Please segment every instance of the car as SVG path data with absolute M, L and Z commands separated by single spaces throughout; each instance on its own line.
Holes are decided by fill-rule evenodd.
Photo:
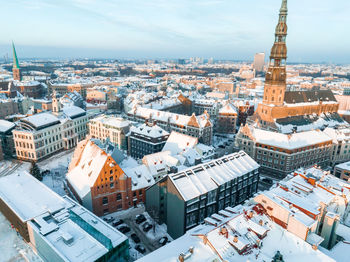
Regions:
M 146 218 L 143 214 L 139 214 L 141 215 L 136 216 L 135 222 L 138 224 L 140 224 L 144 222 L 145 220 L 146 222 Z
M 116 219 L 112 217 L 106 217 L 102 219 L 108 223 L 110 223 L 114 221 Z
M 121 219 L 119 219 L 115 221 L 112 223 L 113 226 L 116 227 L 124 223 L 125 222 Z
M 146 251 L 145 247 L 139 244 L 135 246 L 135 249 L 141 253 L 144 254 Z
M 117 230 L 124 234 L 130 232 L 130 228 L 128 226 L 124 225 L 123 225 L 119 227 L 118 226 Z
M 165 236 L 163 237 L 159 240 L 159 244 L 162 246 L 166 245 L 166 244 L 168 241 L 168 237 Z
M 134 233 L 132 234 L 131 235 L 132 240 L 136 243 L 140 243 L 140 238 Z
M 143 230 L 144 232 L 148 232 L 153 226 L 147 222 L 143 225 Z
M 269 178 L 262 178 L 262 180 L 261 181 L 267 184 L 271 184 L 272 185 L 273 184 L 273 180 Z

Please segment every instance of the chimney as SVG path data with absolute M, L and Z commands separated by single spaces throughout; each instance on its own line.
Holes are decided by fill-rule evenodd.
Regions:
M 259 225 L 262 226 L 263 226 L 263 220 L 261 218 L 259 221 Z
M 238 242 L 238 236 L 236 235 L 234 235 L 233 242 L 236 243 Z

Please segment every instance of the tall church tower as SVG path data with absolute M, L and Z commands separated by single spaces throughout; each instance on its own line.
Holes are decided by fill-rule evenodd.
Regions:
M 275 30 L 275 41 L 273 46 L 271 50 L 269 67 L 266 74 L 265 85 L 264 91 L 263 104 L 271 104 L 277 106 L 281 106 L 284 102 L 284 98 L 286 87 L 286 69 L 287 49 L 286 45 L 287 27 L 287 23 L 286 25 L 288 11 L 287 6 L 287 0 L 282 0 L 282 5 L 280 9 L 279 20 Z
M 19 64 L 15 48 L 14 44 L 12 41 L 13 57 L 13 67 L 12 72 L 13 70 L 13 79 L 16 80 L 20 81 L 22 80 Z

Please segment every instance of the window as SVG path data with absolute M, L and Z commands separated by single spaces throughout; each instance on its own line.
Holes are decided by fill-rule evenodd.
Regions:
M 102 202 L 103 205 L 107 205 L 108 203 L 108 198 L 107 197 L 103 197 Z
M 114 183 L 110 183 L 110 188 L 114 188 Z
M 117 196 L 118 197 L 115 199 L 120 200 L 122 199 L 122 197 L 121 193 L 118 193 Z

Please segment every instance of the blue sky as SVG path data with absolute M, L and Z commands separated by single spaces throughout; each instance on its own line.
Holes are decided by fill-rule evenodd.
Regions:
M 15 43 L 19 57 L 95 57 L 118 58 L 172 58 L 198 56 L 207 58 L 212 57 L 219 59 L 251 59 L 256 52 L 269 52 L 274 39 L 273 35 L 281 0 L 0 0 L 0 21 L 1 25 L 0 56 L 11 52 L 10 45 L 12 39 Z M 287 40 L 289 61 L 298 62 L 321 62 L 350 63 L 350 0 L 288 0 L 289 14 L 288 18 L 289 34 Z

